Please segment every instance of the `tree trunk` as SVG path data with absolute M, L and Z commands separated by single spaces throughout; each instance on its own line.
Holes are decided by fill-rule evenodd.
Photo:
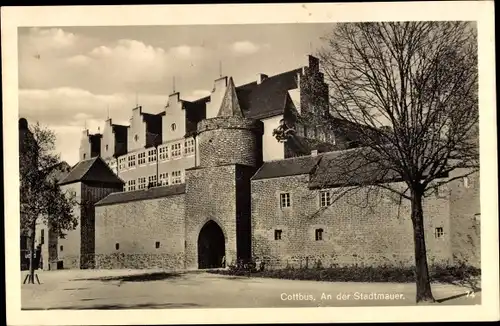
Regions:
M 413 190 L 411 194 L 411 217 L 413 226 L 415 259 L 416 283 L 416 302 L 433 302 L 435 301 L 433 297 L 430 285 L 430 281 L 427 260 L 424 225 L 423 220 L 423 208 L 422 206 L 423 192 L 418 190 Z
M 29 248 L 30 254 L 29 267 L 29 271 L 28 284 L 34 284 L 35 276 L 35 268 L 34 263 L 35 263 L 34 259 L 35 247 L 36 227 L 36 222 L 34 222 L 31 227 L 30 231 Z

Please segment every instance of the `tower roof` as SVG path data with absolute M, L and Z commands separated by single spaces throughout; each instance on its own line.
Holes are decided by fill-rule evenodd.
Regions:
M 236 91 L 236 89 L 232 77 L 229 77 L 228 85 L 221 104 L 218 114 L 219 117 L 226 116 L 235 117 L 243 117 Z

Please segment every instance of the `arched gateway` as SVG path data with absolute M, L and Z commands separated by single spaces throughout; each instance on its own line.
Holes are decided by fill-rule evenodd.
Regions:
M 201 269 L 223 267 L 223 258 L 225 255 L 225 238 L 222 230 L 216 222 L 210 220 L 201 228 L 198 238 L 198 268 Z

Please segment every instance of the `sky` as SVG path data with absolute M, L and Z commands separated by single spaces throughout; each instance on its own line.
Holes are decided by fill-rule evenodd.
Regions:
M 134 26 L 18 28 L 19 82 L 19 116 L 28 119 L 29 123 L 39 122 L 56 133 L 56 151 L 61 155 L 61 159 L 72 165 L 78 162 L 79 145 L 85 125 L 93 133 L 103 129 L 108 112 L 114 123 L 128 124 L 133 109 L 137 103 L 143 107 L 143 111 L 153 113 L 161 112 L 174 89 L 179 92 L 182 99 L 193 100 L 208 95 L 212 89 L 214 80 L 220 77 L 220 70 L 224 76 L 232 76 L 236 85 L 241 85 L 255 80 L 258 73 L 273 75 L 305 65 L 307 54 L 312 53 L 324 45 L 321 38 L 334 28 L 334 24 L 280 24 L 272 25 L 255 24 L 243 25 Z

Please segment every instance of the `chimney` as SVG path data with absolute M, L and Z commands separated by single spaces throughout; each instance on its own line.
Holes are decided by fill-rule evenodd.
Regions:
M 223 90 L 224 93 L 227 86 L 228 79 L 226 75 L 225 77 L 221 77 L 215 80 L 214 83 L 214 88 L 213 92 L 215 92 L 218 90 L 224 89 Z
M 261 84 L 264 80 L 268 78 L 268 75 L 262 73 L 258 73 L 257 76 L 257 84 Z
M 309 71 L 315 72 L 319 72 L 319 59 L 311 55 L 308 55 L 308 63 Z
M 316 156 L 318 155 L 318 150 L 312 150 L 311 152 L 311 156 L 315 157 Z

